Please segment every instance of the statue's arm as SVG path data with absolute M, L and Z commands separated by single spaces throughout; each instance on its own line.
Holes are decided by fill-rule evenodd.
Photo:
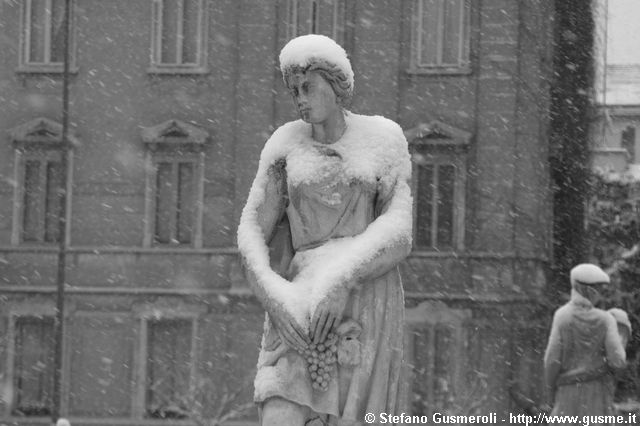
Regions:
M 560 330 L 561 315 L 559 311 L 554 316 L 549 337 L 547 346 L 544 357 L 544 371 L 546 390 L 550 405 L 553 405 L 555 399 L 556 383 L 561 371 L 562 365 L 562 342 Z
M 380 233 L 380 244 L 367 260 L 358 264 L 353 271 L 353 277 L 348 284 L 351 288 L 361 282 L 366 281 L 384 274 L 396 266 L 409 255 L 412 248 L 412 201 L 410 188 L 406 179 L 397 179 L 390 188 L 381 188 L 378 192 L 376 207 L 376 214 L 375 227 L 386 227 L 386 231 Z M 370 230 L 371 226 L 364 231 L 374 234 L 375 230 Z M 376 236 L 371 235 L 372 239 Z
M 626 364 L 626 352 L 618 332 L 616 321 L 611 315 L 607 315 L 606 318 L 607 322 L 606 326 L 607 326 L 605 337 L 605 349 L 607 364 L 614 370 L 620 370 L 624 368 Z
M 349 238 L 329 241 L 323 248 L 323 266 L 312 279 L 314 280 L 313 290 L 310 299 L 312 314 L 310 330 L 315 343 L 322 341 L 333 327 L 340 323 L 349 291 L 359 285 L 366 285 L 366 281 L 381 275 L 395 267 L 410 253 L 412 245 L 412 198 L 408 182 L 411 166 L 408 154 L 394 160 L 390 168 L 379 178 L 376 208 L 377 216 L 360 235 Z
M 238 230 L 238 245 L 249 284 L 253 291 L 265 308 L 272 307 L 274 300 L 268 289 L 268 281 L 273 281 L 277 285 L 279 280 L 275 277 L 276 273 L 270 266 L 269 248 L 268 243 L 272 238 L 278 223 L 284 214 L 286 205 L 285 194 L 286 183 L 283 179 L 283 165 L 280 161 L 264 170 L 259 169 L 252 186 L 244 209 L 242 213 Z
M 296 318 L 291 311 L 293 303 L 289 303 L 288 297 L 291 293 L 291 283 L 276 272 L 271 265 L 268 243 L 273 236 L 277 225 L 285 213 L 286 203 L 286 178 L 284 174 L 284 161 L 279 161 L 272 165 L 259 167 L 258 172 L 251 188 L 247 202 L 243 210 L 238 228 L 238 246 L 245 270 L 247 280 L 254 293 L 270 317 L 283 340 L 291 347 L 305 347 L 307 338 L 306 332 L 300 324 L 300 318 Z

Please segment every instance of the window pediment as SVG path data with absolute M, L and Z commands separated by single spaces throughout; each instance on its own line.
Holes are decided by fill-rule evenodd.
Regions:
M 34 145 L 45 146 L 53 148 L 57 148 L 62 147 L 62 124 L 47 118 L 39 117 L 15 127 L 9 130 L 9 136 L 12 143 L 16 146 L 25 146 Z M 79 142 L 72 134 L 68 134 L 68 140 L 73 146 L 77 146 Z
M 410 145 L 420 145 L 450 147 L 467 147 L 471 139 L 471 133 L 462 130 L 437 120 L 420 123 L 412 128 L 404 131 L 405 136 Z
M 209 137 L 209 133 L 199 127 L 176 119 L 172 119 L 154 126 L 143 128 L 141 133 L 143 142 L 151 149 L 158 146 L 173 146 L 186 147 L 190 146 L 197 147 L 204 145 Z

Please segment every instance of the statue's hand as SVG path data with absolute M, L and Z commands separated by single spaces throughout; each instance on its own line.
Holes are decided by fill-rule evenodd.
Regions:
M 308 347 L 310 340 L 305 330 L 297 322 L 290 313 L 283 309 L 274 310 L 274 309 L 268 310 L 269 316 L 281 340 L 289 347 L 299 352 L 304 351 Z
M 313 343 L 318 344 L 324 342 L 330 331 L 335 327 L 337 328 L 343 315 L 349 293 L 347 288 L 341 287 L 334 290 L 323 298 L 316 308 L 311 321 L 310 330 L 310 335 Z

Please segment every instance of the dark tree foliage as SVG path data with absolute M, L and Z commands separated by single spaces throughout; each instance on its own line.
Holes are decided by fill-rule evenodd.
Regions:
M 594 43 L 594 22 L 590 0 L 563 0 L 555 2 L 554 45 L 553 65 L 554 73 L 551 92 L 550 131 L 550 158 L 553 199 L 554 220 L 553 227 L 552 296 L 560 292 L 565 292 L 568 273 L 571 267 L 586 260 L 585 221 L 585 208 L 588 189 L 589 121 L 591 116 L 591 102 L 590 95 L 594 79 L 593 49 Z
M 591 261 L 600 265 L 610 273 L 613 285 L 600 307 L 606 309 L 614 307 L 624 309 L 628 314 L 633 330 L 633 334 L 627 346 L 627 357 L 628 365 L 625 372 L 620 375 L 620 381 L 617 389 L 618 399 L 623 400 L 629 397 L 636 397 L 640 391 L 640 219 L 639 209 L 633 199 L 633 192 L 636 192 L 640 183 L 606 179 L 594 173 L 590 180 L 591 191 L 587 219 L 588 243 L 590 250 Z

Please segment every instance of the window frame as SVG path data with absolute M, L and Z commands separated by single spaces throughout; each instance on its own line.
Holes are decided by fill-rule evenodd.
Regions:
M 17 331 L 16 326 L 18 318 L 24 317 L 47 318 L 53 318 L 55 328 L 55 308 L 52 303 L 44 302 L 37 302 L 33 303 L 21 303 L 9 309 L 7 313 L 8 320 L 6 342 L 7 340 L 6 353 L 6 381 L 11 387 L 11 395 L 14 395 L 10 401 L 4 403 L 4 417 L 10 419 L 24 418 L 25 417 L 13 415 L 16 404 L 15 391 L 14 387 L 16 376 L 16 360 L 17 356 L 16 349 L 16 343 Z M 62 367 L 63 375 L 61 378 L 64 384 L 66 369 L 66 352 L 62 360 Z M 36 419 L 49 418 L 50 414 L 43 416 L 27 416 L 27 418 Z
M 132 394 L 133 402 L 132 417 L 139 419 L 145 419 L 156 422 L 170 422 L 178 424 L 192 421 L 192 418 L 180 419 L 158 419 L 147 416 L 148 374 L 149 334 L 149 322 L 167 320 L 183 320 L 191 322 L 191 338 L 190 357 L 191 363 L 189 375 L 189 390 L 195 397 L 199 358 L 198 353 L 200 348 L 198 344 L 199 320 L 205 312 L 204 308 L 200 306 L 187 306 L 179 302 L 177 307 L 173 307 L 146 305 L 133 308 L 136 315 L 139 328 L 138 340 L 134 355 L 135 369 L 135 389 Z
M 11 239 L 11 245 L 42 246 L 53 246 L 59 242 L 29 241 L 23 241 L 24 227 L 24 207 L 26 168 L 26 163 L 29 159 L 50 160 L 65 155 L 61 137 L 62 125 L 46 118 L 37 118 L 14 128 L 9 131 L 10 137 L 14 150 L 14 180 L 16 184 L 14 188 L 13 213 Z M 66 173 L 63 177 L 66 191 L 66 203 L 65 220 L 71 225 L 72 211 L 72 189 L 74 162 L 74 150 L 71 148 L 79 143 L 71 133 L 68 137 L 70 146 L 66 151 L 67 168 Z M 64 237 L 67 245 L 71 240 L 71 226 L 67 226 Z
M 414 242 L 416 249 L 423 251 L 440 252 L 458 251 L 464 244 L 461 231 L 464 227 L 461 223 L 462 215 L 464 211 L 464 197 L 461 196 L 464 190 L 464 170 L 466 170 L 466 161 L 461 155 L 450 150 L 434 150 L 415 148 L 412 154 L 412 161 L 413 167 L 412 174 L 412 178 L 414 185 L 414 201 L 418 199 L 418 191 L 420 190 L 419 171 L 420 166 L 432 165 L 439 168 L 440 166 L 451 165 L 454 169 L 453 198 L 452 202 L 453 208 L 451 230 L 452 234 L 451 249 L 447 250 L 438 249 L 438 244 L 437 240 L 439 227 L 438 218 L 438 201 L 437 196 L 433 201 L 437 201 L 432 208 L 431 229 L 431 239 L 435 242 L 435 246 L 418 245 L 418 205 L 417 201 L 414 204 Z M 436 180 L 439 173 L 435 172 Z M 437 185 L 437 181 L 432 184 Z
M 448 250 L 440 250 L 436 248 L 419 245 L 417 237 L 418 227 L 417 202 L 413 202 L 413 251 L 417 253 L 431 254 L 438 253 L 459 253 L 465 250 L 466 195 L 467 173 L 468 162 L 467 153 L 471 138 L 471 134 L 438 121 L 433 121 L 429 123 L 422 123 L 411 129 L 405 131 L 405 136 L 409 142 L 409 148 L 412 164 L 412 193 L 414 200 L 418 200 L 418 193 L 420 186 L 418 175 L 419 165 L 453 165 L 455 173 L 454 182 L 452 229 L 452 247 Z M 438 227 L 432 227 L 431 232 L 437 235 Z M 432 222 L 437 224 L 437 217 L 433 217 Z
M 145 213 L 143 243 L 143 248 L 190 248 L 200 249 L 203 245 L 204 184 L 205 155 L 204 146 L 209 136 L 208 132 L 193 125 L 177 120 L 169 120 L 153 127 L 143 128 L 142 133 L 142 139 L 146 146 L 145 163 L 146 176 L 145 191 Z M 194 179 L 194 213 L 192 230 L 192 242 L 183 244 L 155 243 L 156 227 L 156 208 L 158 164 L 163 162 L 179 163 L 184 162 L 191 162 L 194 167 L 193 173 Z M 177 132 L 181 136 L 172 136 Z
M 51 12 L 45 17 L 44 54 L 48 59 L 46 62 L 30 62 L 29 58 L 30 54 L 31 28 L 31 24 L 26 22 L 31 17 L 32 4 L 32 0 L 22 0 L 20 3 L 20 25 L 19 48 L 19 64 L 16 71 L 19 73 L 33 73 L 62 74 L 64 71 L 64 62 L 51 62 Z M 78 69 L 76 60 L 77 54 L 76 29 L 76 0 L 70 0 L 70 28 L 69 39 L 70 61 L 69 68 L 71 73 L 77 73 Z M 56 0 L 46 0 L 48 11 L 52 10 L 52 2 Z
M 194 0 L 198 2 L 198 26 L 197 31 L 196 50 L 197 62 L 193 63 L 162 63 L 162 13 L 163 5 L 165 0 L 152 0 L 151 5 L 151 29 L 150 64 L 147 70 L 148 74 L 207 74 L 209 70 L 207 59 L 208 41 L 208 2 L 204 0 Z M 178 25 L 177 31 L 183 34 L 177 34 L 176 41 L 177 57 L 182 50 L 182 48 L 178 41 L 184 39 L 184 34 L 182 25 Z M 179 10 L 184 11 L 184 0 L 178 0 L 180 5 Z M 180 24 L 181 20 L 177 23 Z
M 422 42 L 424 25 L 423 12 L 424 0 L 412 0 L 411 17 L 410 57 L 408 73 L 413 74 L 434 74 L 453 75 L 460 74 L 464 75 L 472 73 L 471 54 L 472 22 L 473 6 L 471 0 L 461 0 L 462 9 L 465 13 L 460 19 L 462 35 L 459 44 L 459 59 L 457 64 L 430 64 L 422 63 Z M 443 52 L 441 42 L 444 23 L 442 22 L 443 16 L 441 7 L 438 19 L 438 31 L 437 36 L 438 56 L 442 57 Z M 442 2 L 447 0 L 436 0 Z
M 144 237 L 151 238 L 148 246 L 165 247 L 201 247 L 201 231 L 197 231 L 199 214 L 198 209 L 198 188 L 202 180 L 201 175 L 201 171 L 203 167 L 204 161 L 202 154 L 188 153 L 172 154 L 164 152 L 159 153 L 158 152 L 151 154 L 151 174 L 150 189 L 152 193 L 150 209 L 147 219 L 150 225 L 150 235 Z M 187 243 L 164 243 L 156 241 L 157 231 L 157 204 L 158 190 L 157 183 L 159 163 L 168 163 L 172 165 L 172 180 L 179 185 L 177 181 L 179 172 L 175 170 L 180 164 L 185 163 L 192 164 L 193 170 L 194 210 L 191 217 L 192 229 L 191 242 Z M 171 233 L 170 239 L 177 241 L 178 228 L 177 219 L 172 217 L 170 225 Z M 177 187 L 172 193 L 171 205 L 172 210 L 176 208 L 178 203 L 177 196 L 178 192 Z M 173 216 L 176 216 L 177 212 L 172 211 Z M 197 244 L 196 240 L 200 240 Z
M 438 352 L 436 335 L 438 331 L 446 330 L 449 334 L 450 339 L 447 359 L 449 366 L 446 372 L 448 389 L 447 396 L 456 395 L 465 384 L 465 369 L 467 349 L 469 336 L 468 325 L 473 317 L 469 309 L 451 309 L 445 303 L 438 301 L 425 301 L 414 307 L 407 309 L 404 339 L 404 345 L 408 367 L 406 385 L 407 393 L 410 397 L 407 409 L 412 415 L 424 415 L 431 416 L 434 412 L 446 410 L 447 407 L 437 406 L 438 398 L 437 391 L 438 383 L 436 359 Z M 419 378 L 428 377 L 426 385 L 427 391 L 425 406 L 429 408 L 429 413 L 414 413 L 413 402 Z M 426 335 L 428 365 L 422 366 L 417 363 L 416 353 L 418 335 Z M 420 374 L 419 367 L 423 367 L 426 373 Z M 424 381 L 419 382 L 424 385 Z
M 46 173 L 46 169 L 49 162 L 61 162 L 62 153 L 56 150 L 48 150 L 44 151 L 32 150 L 21 151 L 22 161 L 21 167 L 20 185 L 21 195 L 18 206 L 19 210 L 18 218 L 20 219 L 16 224 L 19 229 L 17 229 L 20 244 L 29 245 L 54 245 L 59 243 L 59 240 L 47 241 L 46 238 L 48 232 L 47 225 L 48 213 L 46 207 L 49 196 L 49 179 Z M 27 180 L 27 164 L 31 161 L 38 161 L 40 170 L 45 172 L 45 175 L 40 176 L 40 181 L 43 185 L 43 190 L 40 196 L 40 202 L 43 208 L 39 215 L 37 222 L 38 227 L 37 232 L 38 236 L 36 240 L 26 240 L 25 237 L 26 206 L 25 199 L 27 192 L 26 184 Z M 58 226 L 57 219 L 54 226 Z

